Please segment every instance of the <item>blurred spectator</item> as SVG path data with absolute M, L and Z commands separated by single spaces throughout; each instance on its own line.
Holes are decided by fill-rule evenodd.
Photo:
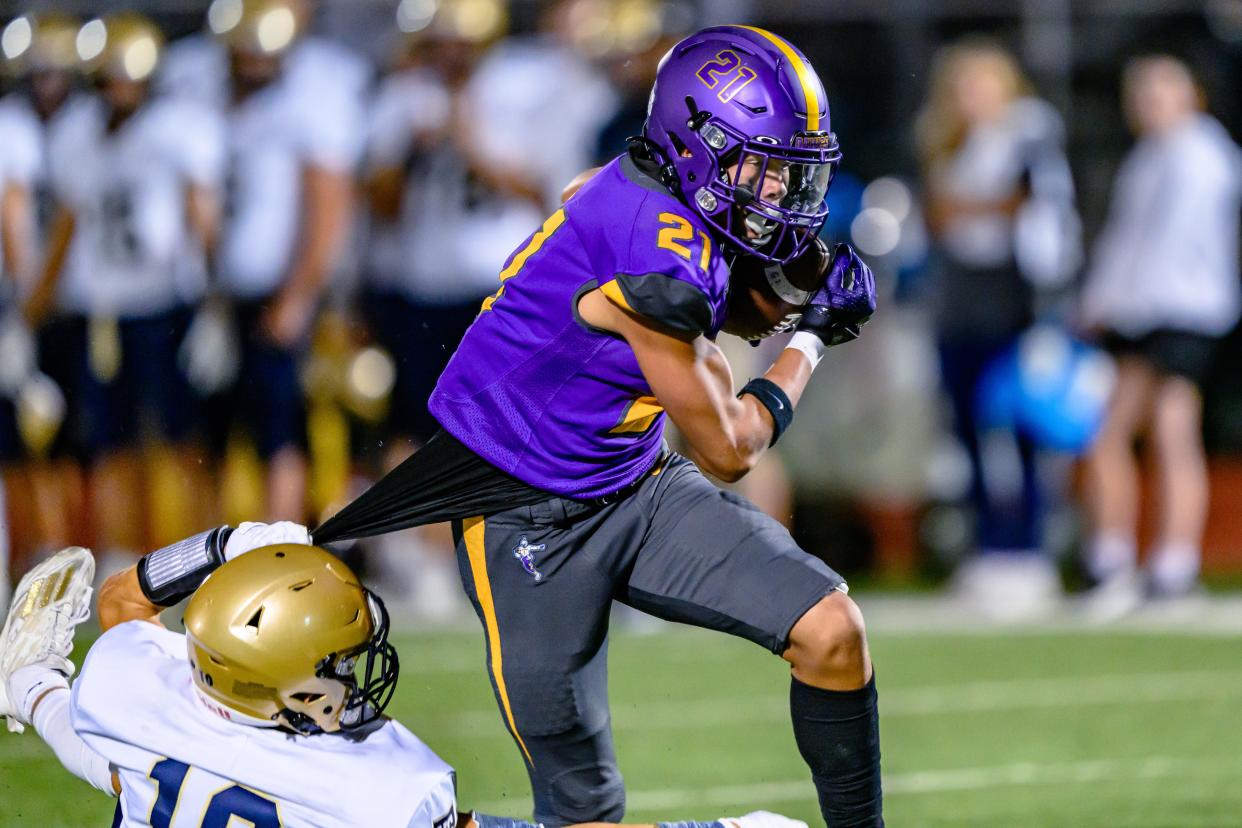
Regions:
M 353 171 L 363 144 L 361 103 L 341 86 L 326 82 L 315 101 L 308 74 L 291 72 L 303 32 L 302 4 L 292 0 L 249 0 L 236 9 L 236 16 L 213 23 L 228 50 L 227 124 L 229 137 L 228 191 L 215 262 L 215 291 L 228 301 L 240 336 L 240 361 L 228 391 L 214 413 L 216 438 L 222 442 L 235 424 L 245 426 L 266 468 L 266 515 L 271 519 L 305 520 L 307 478 L 305 406 L 298 371 L 324 289 L 348 231 L 352 206 Z M 214 338 L 203 334 L 201 354 L 190 359 L 199 364 L 210 360 Z M 207 307 L 204 322 L 217 310 Z M 213 382 L 204 382 L 203 390 L 212 390 Z
M 1009 349 L 1035 318 L 1036 290 L 1042 285 L 1063 283 L 1072 270 L 1077 242 L 1072 183 L 1063 153 L 1063 131 L 1059 116 L 1048 104 L 1034 97 L 1013 56 L 993 42 L 971 39 L 943 49 L 934 62 L 928 99 L 918 120 L 918 140 L 924 175 L 926 211 L 934 252 L 933 309 L 944 386 L 952 403 L 956 434 L 969 455 L 972 472 L 970 492 L 977 516 L 976 544 L 980 554 L 958 576 L 967 595 L 998 597 L 1010 583 L 1026 583 L 1032 596 L 1056 589 L 1054 568 L 1041 552 L 1041 492 L 1034 444 L 1025 433 L 981 432 L 976 419 L 977 391 L 986 367 Z
M 20 575 L 30 554 L 40 547 L 64 546 L 67 542 L 66 516 L 74 511 L 64 497 L 74 476 L 56 474 L 44 458 L 64 416 L 63 397 L 53 381 L 36 372 L 38 351 L 19 307 L 31 288 L 50 212 L 45 143 L 47 127 L 76 85 L 77 57 L 74 42 L 80 25 L 72 18 L 56 14 L 22 15 L 4 26 L 3 43 L 5 74 L 15 82 L 15 90 L 0 100 L 0 144 L 4 149 L 0 167 L 0 352 L 5 356 L 0 371 L 0 461 L 6 505 L 8 537 L 14 571 Z M 39 402 L 38 388 L 52 407 L 44 412 L 30 411 L 30 402 Z
M 1240 304 L 1238 242 L 1242 156 L 1224 128 L 1203 110 L 1206 98 L 1187 65 L 1171 56 L 1155 54 L 1129 62 L 1123 77 L 1123 98 L 1130 125 L 1138 140 L 1117 175 L 1109 216 L 1100 237 L 1082 299 L 1082 319 L 1118 358 L 1118 381 L 1105 426 L 1087 462 L 1087 497 L 1094 526 L 1087 557 L 1088 570 L 1107 592 L 1135 593 L 1139 476 L 1133 452 L 1135 438 L 1145 433 L 1156 462 L 1159 511 L 1148 586 L 1156 596 L 1182 595 L 1196 584 L 1208 497 L 1208 483 L 1201 431 L 1202 403 L 1200 388 L 1209 371 L 1218 341 L 1238 322 Z
M 487 294 L 492 293 L 505 259 L 543 219 L 543 210 L 521 195 L 498 188 L 472 165 L 477 155 L 462 149 L 472 127 L 464 89 L 484 48 L 504 31 L 506 14 L 503 2 L 448 2 L 442 2 L 427 27 L 409 35 L 394 71 L 382 81 L 371 113 L 366 163 L 366 179 L 372 222 L 368 259 L 368 316 L 378 340 L 394 356 L 398 369 L 388 435 L 421 444 L 439 428 L 425 406 L 437 379 Z M 488 153 L 489 142 L 477 150 Z
M 192 310 L 204 291 L 202 279 L 186 281 L 178 262 L 208 244 L 215 230 L 217 194 L 224 161 L 223 125 L 209 111 L 195 105 L 152 97 L 148 88 L 164 42 L 154 23 L 134 13 L 120 13 L 86 23 L 77 36 L 78 53 L 95 79 L 99 94 L 76 97 L 56 119 L 48 140 L 48 169 L 57 212 L 52 220 L 43 272 L 28 304 L 36 321 L 53 309 L 60 316 L 56 344 L 73 367 L 69 382 L 78 417 L 79 437 L 92 471 L 93 514 L 100 551 L 142 549 L 148 540 L 141 533 L 146 520 L 139 449 L 150 449 L 158 439 L 177 448 L 177 469 L 165 482 L 183 489 L 178 508 L 186 525 L 171 528 L 173 534 L 188 532 L 194 524 L 190 491 L 200 457 L 192 447 L 198 424 L 198 408 L 176 356 Z

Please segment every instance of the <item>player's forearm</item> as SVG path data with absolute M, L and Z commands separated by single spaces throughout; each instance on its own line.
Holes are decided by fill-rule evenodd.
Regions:
M 62 208 L 56 214 L 52 224 L 46 258 L 37 282 L 27 302 L 26 315 L 32 324 L 38 324 L 50 310 L 55 296 L 59 279 L 76 227 L 76 219 L 73 213 Z
M 186 216 L 191 230 L 201 245 L 205 255 L 210 259 L 214 254 L 218 234 L 220 210 L 219 200 L 214 190 L 198 185 L 190 185 L 186 191 Z
M 160 625 L 159 615 L 164 610 L 146 598 L 139 583 L 136 565 L 131 567 L 108 578 L 100 588 L 98 600 L 97 613 L 101 631 L 106 631 L 120 624 L 133 620 L 142 620 Z
M 4 190 L 2 202 L 0 206 L 0 240 L 2 240 L 3 271 L 12 279 L 18 282 L 26 276 L 31 267 L 31 258 L 30 244 L 32 238 L 30 216 L 30 195 L 27 189 L 17 186 L 9 186 Z
M 722 354 L 712 353 L 703 363 L 710 376 L 707 382 L 716 401 L 719 427 L 704 430 L 699 440 L 689 435 L 697 462 L 711 474 L 729 482 L 735 482 L 752 470 L 773 442 L 777 424 L 770 410 L 755 396 L 748 393 L 736 395 L 730 369 Z M 776 384 L 786 395 L 791 405 L 796 405 L 813 371 L 808 360 L 798 352 L 784 351 L 763 377 Z
M 300 298 L 317 298 L 326 280 L 332 263 L 343 242 L 352 205 L 351 179 L 348 174 L 317 168 L 306 168 L 303 177 L 304 209 L 298 254 L 291 268 L 285 291 Z

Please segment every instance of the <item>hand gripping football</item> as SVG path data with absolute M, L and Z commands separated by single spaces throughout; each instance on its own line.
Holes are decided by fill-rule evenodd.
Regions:
M 730 286 L 724 331 L 745 339 L 755 341 L 792 328 L 800 318 L 804 307 L 811 297 L 823 284 L 831 259 L 831 252 L 823 240 L 816 238 L 799 257 L 784 265 L 766 262 L 755 257 L 739 255 L 731 267 Z

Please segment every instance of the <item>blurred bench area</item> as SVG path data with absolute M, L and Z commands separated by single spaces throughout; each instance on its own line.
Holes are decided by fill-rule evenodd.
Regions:
M 966 596 L 1028 585 L 1040 607 L 1063 589 L 1179 598 L 1242 583 L 1242 330 L 1238 329 L 1242 108 L 1242 0 L 293 0 L 4 0 L 0 115 L 0 286 L 0 466 L 4 473 L 3 557 L 13 579 L 51 549 L 79 543 L 119 562 L 216 521 L 279 518 L 318 523 L 415 449 L 435 431 L 425 398 L 512 250 L 551 213 L 574 174 L 618 155 L 641 129 L 656 61 L 683 34 L 733 21 L 767 27 L 802 48 L 823 77 L 844 156 L 825 236 L 854 244 L 876 271 L 882 305 L 861 339 L 827 356 L 778 450 L 738 488 L 788 525 L 803 546 L 864 586 L 948 584 Z M 455 571 L 444 526 L 343 549 L 417 609 L 452 614 Z M 724 342 L 741 381 L 765 369 L 782 343 L 752 348 Z

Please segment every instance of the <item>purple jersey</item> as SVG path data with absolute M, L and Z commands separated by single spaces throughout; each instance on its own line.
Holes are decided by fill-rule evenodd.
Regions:
M 671 327 L 715 337 L 724 321 L 729 270 L 702 220 L 625 155 L 603 168 L 512 255 L 500 274 L 500 289 L 486 301 L 440 379 L 428 405 L 445 430 L 491 464 L 535 488 L 570 497 L 589 498 L 610 494 L 632 483 L 653 465 L 661 449 L 665 416 L 627 343 L 617 336 L 588 327 L 577 315 L 577 299 L 597 286 L 616 303 Z

